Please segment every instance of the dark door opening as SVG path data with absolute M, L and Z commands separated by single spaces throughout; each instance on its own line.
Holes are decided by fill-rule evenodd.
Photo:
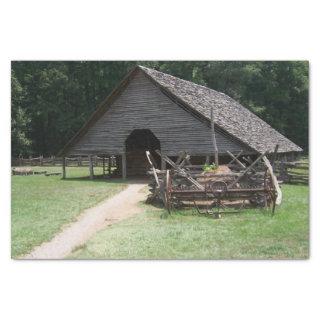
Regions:
M 157 163 L 157 167 L 160 167 L 161 163 L 161 159 L 155 152 L 155 150 L 160 150 L 160 142 L 150 129 L 134 129 L 130 134 L 126 140 L 125 144 L 126 150 L 127 176 L 145 176 L 149 166 L 146 156 L 146 151 L 149 150 Z

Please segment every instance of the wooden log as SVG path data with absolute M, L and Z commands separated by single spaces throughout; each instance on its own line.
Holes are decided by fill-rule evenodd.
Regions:
M 12 174 L 15 175 L 32 175 L 33 173 L 33 169 L 26 167 L 19 167 L 17 168 L 13 168 L 12 170 Z

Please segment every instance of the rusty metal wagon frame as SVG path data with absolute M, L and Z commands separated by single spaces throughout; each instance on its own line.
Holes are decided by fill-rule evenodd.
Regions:
M 154 177 L 155 185 L 153 196 L 159 198 L 163 203 L 169 215 L 175 207 L 194 206 L 198 213 L 211 214 L 216 218 L 220 217 L 222 213 L 238 212 L 243 208 L 247 206 L 262 207 L 270 208 L 274 214 L 276 205 L 281 203 L 282 194 L 271 164 L 267 158 L 265 153 L 261 154 L 255 161 L 251 161 L 250 165 L 247 167 L 238 159 L 241 153 L 236 156 L 231 154 L 232 161 L 228 164 L 236 163 L 243 170 L 236 172 L 225 173 L 223 174 L 197 172 L 191 170 L 199 166 L 192 166 L 190 162 L 190 156 L 183 152 L 175 163 L 167 156 L 156 151 L 166 163 L 170 165 L 172 169 L 166 170 L 159 170 L 155 168 L 155 163 L 150 153 L 147 151 L 146 155 L 151 166 L 150 174 Z M 264 170 L 255 170 L 263 165 Z

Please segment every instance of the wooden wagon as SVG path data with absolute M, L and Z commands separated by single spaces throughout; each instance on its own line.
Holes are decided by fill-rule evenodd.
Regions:
M 171 170 L 158 170 L 155 166 L 151 155 L 147 150 L 146 154 L 151 167 L 150 173 L 153 177 L 153 183 L 151 183 L 152 193 L 151 197 L 161 199 L 169 214 L 176 207 L 194 206 L 199 213 L 213 214 L 214 217 L 220 217 L 222 212 L 233 212 L 247 205 L 259 207 L 266 207 L 271 208 L 274 214 L 276 205 L 281 203 L 282 194 L 277 179 L 273 173 L 272 166 L 266 156 L 265 153 L 261 155 L 247 167 L 233 156 L 233 161 L 227 166 L 221 166 L 213 172 L 205 172 L 202 170 L 203 166 L 196 166 L 191 164 L 189 160 L 191 158 L 184 152 L 175 163 L 171 159 L 157 151 L 166 162 L 171 166 Z M 238 161 L 242 170 L 234 171 L 228 168 L 232 167 Z M 261 164 L 264 170 L 261 171 Z M 232 211 L 227 211 L 230 207 Z

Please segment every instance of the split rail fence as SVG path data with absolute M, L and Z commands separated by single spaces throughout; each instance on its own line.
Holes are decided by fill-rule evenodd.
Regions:
M 63 158 L 53 156 L 49 157 L 38 156 L 40 157 L 18 158 L 14 158 L 12 161 L 12 166 L 21 166 L 19 167 L 26 166 L 62 166 L 63 162 Z M 71 167 L 88 167 L 90 162 L 90 161 L 88 156 L 79 156 L 81 157 L 65 158 L 66 166 Z M 116 166 L 116 159 L 114 156 L 108 157 L 102 158 L 104 157 L 92 156 L 93 165 L 97 167 L 101 167 L 109 165 L 109 161 L 111 161 L 111 166 Z
M 277 175 L 279 180 L 283 181 L 284 183 L 301 184 L 308 184 L 309 180 L 309 164 L 310 163 L 301 161 L 293 162 L 286 162 L 280 161 L 282 162 L 276 162 L 275 167 L 275 171 Z

